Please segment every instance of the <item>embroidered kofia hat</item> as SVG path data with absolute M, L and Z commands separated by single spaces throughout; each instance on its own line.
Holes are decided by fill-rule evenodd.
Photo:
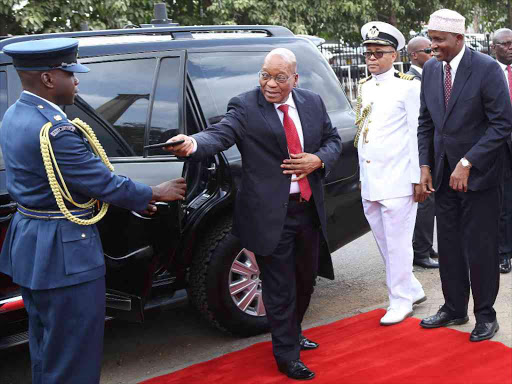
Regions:
M 459 34 L 465 34 L 465 18 L 457 12 L 452 10 L 446 9 L 440 9 L 432 14 L 429 19 L 428 30 L 432 30 L 444 32 L 449 32 Z
M 9 44 L 3 48 L 3 52 L 12 58 L 14 66 L 17 70 L 28 71 L 42 71 L 58 69 L 70 72 L 79 72 L 84 73 L 90 71 L 87 67 L 77 62 L 78 48 L 79 43 L 77 39 L 71 38 L 51 38 L 49 39 L 35 40 Z
M 361 33 L 363 40 L 363 45 L 370 44 L 376 44 L 381 45 L 392 46 L 398 50 L 402 49 L 405 45 L 405 39 L 402 33 L 398 29 L 391 25 L 387 23 L 378 21 L 373 21 L 365 24 L 361 29 Z

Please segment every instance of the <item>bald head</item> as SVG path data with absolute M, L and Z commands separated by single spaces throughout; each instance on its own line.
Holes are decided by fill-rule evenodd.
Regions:
M 276 48 L 267 54 L 266 58 L 265 56 L 264 64 L 268 64 L 271 60 L 277 56 L 281 58 L 283 60 L 289 65 L 292 72 L 295 73 L 297 69 L 297 65 L 296 58 L 295 54 L 290 50 L 285 48 Z
M 421 52 L 426 48 L 430 48 L 431 44 L 430 40 L 422 36 L 417 36 L 410 40 L 407 46 L 407 51 L 409 55 L 412 64 L 422 68 L 425 62 L 432 58 L 430 53 Z

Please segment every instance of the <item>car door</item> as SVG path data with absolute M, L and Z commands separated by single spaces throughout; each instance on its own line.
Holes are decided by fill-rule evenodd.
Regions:
M 165 181 L 181 177 L 184 171 L 184 162 L 160 149 L 144 149 L 146 145 L 162 142 L 179 133 L 183 133 L 186 125 L 184 109 L 185 101 L 185 76 L 186 51 L 171 51 L 167 52 L 118 55 L 109 55 L 81 60 L 92 71 L 80 76 L 79 95 L 74 105 L 66 107 L 65 111 L 71 119 L 78 117 L 92 126 L 118 174 L 148 185 L 156 185 Z M 180 220 L 184 211 L 179 202 L 158 203 L 158 213 L 152 217 L 111 206 L 108 214 L 98 225 L 105 254 L 107 295 L 107 315 L 128 320 L 142 321 L 144 306 L 150 293 L 155 273 L 172 257 L 180 238 Z

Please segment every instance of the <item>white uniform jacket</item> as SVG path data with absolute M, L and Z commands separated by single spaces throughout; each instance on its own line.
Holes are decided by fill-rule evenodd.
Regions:
M 391 69 L 383 74 L 373 75 L 362 84 L 360 90 L 362 94 L 362 111 L 370 104 L 371 110 L 363 126 L 357 146 L 359 156 L 361 191 L 362 198 L 372 201 L 408 196 L 413 194 L 413 183 L 420 183 L 420 173 L 417 136 L 418 119 L 420 104 L 420 82 Z

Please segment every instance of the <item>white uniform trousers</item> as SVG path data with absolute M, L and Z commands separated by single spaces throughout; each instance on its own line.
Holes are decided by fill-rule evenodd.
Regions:
M 376 201 L 362 200 L 365 215 L 369 223 L 386 267 L 386 280 L 390 304 L 390 308 L 412 311 L 412 303 L 425 295 L 420 282 L 416 278 L 413 273 L 413 256 L 412 239 L 416 220 L 417 204 L 411 196 L 388 199 Z

